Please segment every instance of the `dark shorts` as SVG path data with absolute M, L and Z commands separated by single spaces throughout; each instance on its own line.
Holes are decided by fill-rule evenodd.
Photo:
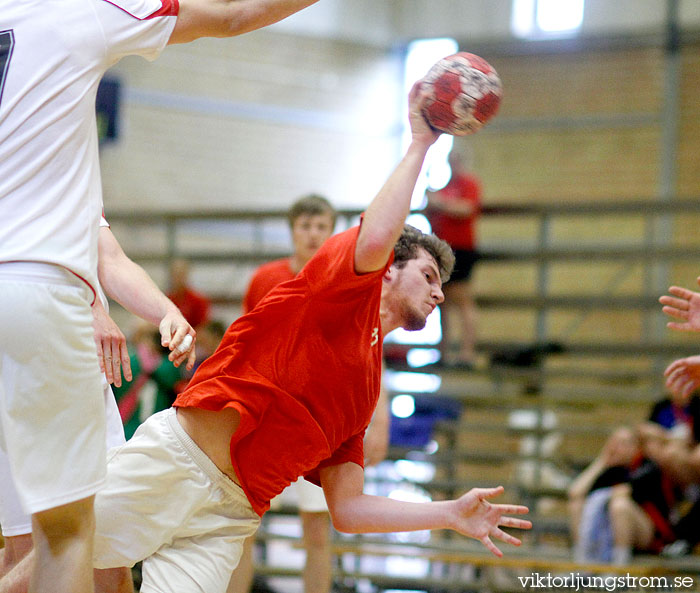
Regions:
M 455 264 L 454 269 L 450 278 L 451 281 L 465 281 L 471 279 L 472 269 L 479 258 L 478 252 L 474 250 L 455 250 Z

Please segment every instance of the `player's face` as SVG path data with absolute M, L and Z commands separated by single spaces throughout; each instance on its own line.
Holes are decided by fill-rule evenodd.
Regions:
M 303 214 L 296 218 L 292 226 L 292 238 L 295 254 L 305 263 L 312 257 L 321 246 L 331 235 L 333 231 L 333 222 L 331 214 L 321 214 L 315 215 Z
M 403 268 L 397 269 L 396 283 L 393 288 L 396 296 L 395 305 L 402 320 L 401 327 L 408 331 L 416 331 L 425 327 L 427 317 L 444 299 L 441 279 L 436 261 L 425 249 L 419 249 L 418 257 L 408 261 Z

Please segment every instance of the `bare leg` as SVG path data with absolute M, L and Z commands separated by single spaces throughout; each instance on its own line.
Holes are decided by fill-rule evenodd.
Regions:
M 14 536 L 6 536 L 4 539 L 4 547 L 0 552 L 0 579 L 8 574 L 32 549 L 32 538 L 31 533 Z
M 330 593 L 332 578 L 332 558 L 330 540 L 330 518 L 328 512 L 300 512 L 303 529 L 303 539 L 306 552 L 306 561 L 303 573 L 304 587 L 305 593 Z
M 569 525 L 572 543 L 575 545 L 578 541 L 579 537 L 579 528 L 585 502 L 586 500 L 576 496 L 570 498 L 568 502 L 568 509 Z
M 0 593 L 27 593 L 34 563 L 34 553 L 31 551 L 7 573 L 0 580 Z
M 130 568 L 114 568 L 116 569 L 94 570 L 95 588 L 96 593 L 134 593 L 132 576 Z M 0 593 L 27 593 L 32 571 L 35 561 L 35 555 L 31 547 L 24 557 L 11 570 L 0 579 Z
M 36 561 L 32 574 L 29 589 L 30 593 L 91 593 L 95 590 L 92 563 L 93 540 L 95 525 L 93 504 L 94 496 L 32 515 L 32 529 Z
M 456 362 L 473 363 L 475 358 L 476 324 L 477 313 L 470 282 L 465 280 L 446 284 L 444 288 L 445 294 L 445 318 L 442 323 L 443 333 L 443 356 L 447 355 L 447 361 L 451 361 L 447 350 L 456 345 L 457 349 Z
M 124 567 L 120 568 L 100 569 L 94 569 L 95 587 L 96 593 L 134 593 L 133 580 L 130 568 Z
M 227 589 L 227 593 L 247 593 L 251 590 L 254 574 L 253 551 L 255 536 L 250 536 L 244 541 L 242 554 L 238 565 L 232 575 Z
M 618 557 L 613 559 L 619 564 L 629 561 L 633 549 L 646 550 L 652 545 L 654 533 L 654 526 L 651 520 L 631 497 L 631 488 L 627 483 L 614 487 L 609 504 L 609 510 L 615 548 L 618 552 L 618 555 L 624 553 L 625 558 Z

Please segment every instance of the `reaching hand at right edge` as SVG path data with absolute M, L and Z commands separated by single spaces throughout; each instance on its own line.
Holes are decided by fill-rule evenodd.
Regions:
M 666 386 L 670 392 L 678 395 L 689 396 L 700 386 L 700 356 L 696 355 L 676 360 L 667 367 L 664 373 L 666 380 Z
M 672 321 L 667 323 L 668 328 L 680 331 L 700 331 L 700 293 L 695 292 L 678 286 L 670 286 L 669 293 L 674 296 L 665 296 L 660 297 L 659 301 L 663 306 L 662 311 L 669 316 L 682 320 L 682 322 L 676 322 Z M 697 282 L 700 284 L 700 277 Z

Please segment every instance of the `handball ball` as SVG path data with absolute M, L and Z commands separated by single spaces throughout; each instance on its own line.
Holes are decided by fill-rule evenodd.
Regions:
M 433 128 L 452 135 L 460 136 L 475 133 L 494 116 L 499 106 L 502 94 L 502 86 L 499 76 L 489 63 L 480 57 L 466 52 L 460 52 L 442 59 L 434 64 L 422 80 L 423 88 L 428 90 L 429 94 L 422 113 Z

